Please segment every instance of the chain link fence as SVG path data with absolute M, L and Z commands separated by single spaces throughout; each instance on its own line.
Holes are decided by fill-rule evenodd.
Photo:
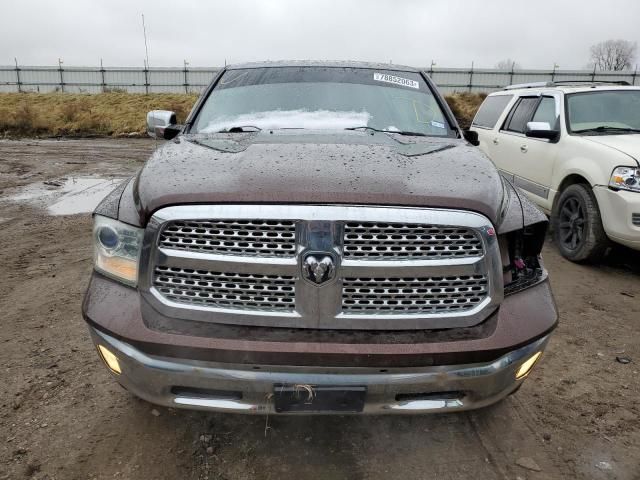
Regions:
M 125 91 L 131 93 L 200 93 L 220 69 L 215 67 L 195 68 L 186 66 L 182 68 L 90 67 L 36 66 L 16 66 L 0 66 L 0 92 L 41 92 L 96 93 L 112 91 Z M 509 70 L 462 68 L 431 68 L 423 68 L 436 83 L 444 93 L 465 92 L 490 92 L 511 84 L 518 83 L 578 80 L 595 81 L 626 81 L 633 85 L 640 85 L 637 71 L 619 72 L 603 72 L 592 70 Z

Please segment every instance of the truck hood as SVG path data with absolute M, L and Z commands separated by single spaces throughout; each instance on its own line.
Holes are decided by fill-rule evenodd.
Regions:
M 503 187 L 499 175 L 490 160 L 476 148 L 461 140 L 449 138 L 412 137 L 365 131 L 347 131 L 334 133 L 292 130 L 270 132 L 181 136 L 158 149 L 147 162 L 135 180 L 133 194 L 141 225 L 145 225 L 154 211 L 166 206 L 180 204 L 235 203 L 352 204 L 388 205 L 463 209 L 482 213 L 494 223 L 498 221 L 503 194 Z
M 602 135 L 583 137 L 587 140 L 612 148 L 633 158 L 638 164 L 640 161 L 640 134 L 625 134 L 623 135 Z

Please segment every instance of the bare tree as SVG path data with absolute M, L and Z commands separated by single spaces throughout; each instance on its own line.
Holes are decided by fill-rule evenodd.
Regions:
M 519 69 L 521 68 L 520 64 L 510 58 L 507 58 L 500 61 L 495 64 L 495 68 L 500 70 L 504 70 Z
M 637 43 L 625 40 L 607 40 L 592 46 L 590 50 L 592 64 L 598 69 L 604 71 L 619 71 L 631 68 L 637 52 Z

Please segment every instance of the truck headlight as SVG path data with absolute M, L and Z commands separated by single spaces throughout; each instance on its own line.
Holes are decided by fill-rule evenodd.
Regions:
M 500 247 L 503 271 L 504 295 L 509 295 L 533 286 L 545 280 L 547 275 L 542 263 L 540 254 L 544 243 L 547 229 L 547 222 L 540 222 L 518 230 L 500 235 L 498 239 Z
M 143 230 L 103 216 L 95 215 L 93 233 L 95 247 L 94 254 L 94 266 L 97 271 L 131 286 L 136 286 L 138 275 L 138 265 L 143 235 Z
M 611 188 L 640 192 L 640 168 L 620 166 L 615 168 L 611 176 L 609 184 Z

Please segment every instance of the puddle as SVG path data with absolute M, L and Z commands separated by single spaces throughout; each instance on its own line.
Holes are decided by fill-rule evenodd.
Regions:
M 68 215 L 92 212 L 102 199 L 125 179 L 117 178 L 110 179 L 87 177 L 71 177 L 69 178 L 35 183 L 22 188 L 17 194 L 8 197 L 9 200 L 16 202 L 27 202 L 47 209 L 48 213 L 52 215 Z

